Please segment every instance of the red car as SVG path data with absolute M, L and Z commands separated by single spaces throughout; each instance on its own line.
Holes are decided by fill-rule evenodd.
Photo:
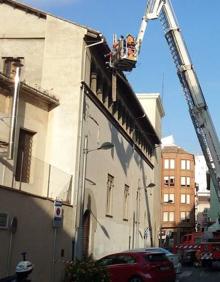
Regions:
M 106 267 L 109 273 L 112 282 L 175 282 L 176 276 L 173 264 L 169 261 L 164 253 L 160 253 L 140 252 L 130 251 L 132 252 L 124 252 L 112 254 L 104 257 L 99 260 L 99 264 Z

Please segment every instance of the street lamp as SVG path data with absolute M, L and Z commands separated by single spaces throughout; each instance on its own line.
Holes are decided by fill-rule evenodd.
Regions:
M 79 197 L 77 202 L 78 202 L 77 206 L 79 207 L 79 224 L 77 229 L 76 227 L 76 232 L 75 237 L 78 247 L 78 255 L 81 259 L 83 252 L 83 232 L 84 234 L 83 225 L 84 206 L 85 200 L 85 187 L 86 179 L 87 159 L 88 153 L 95 151 L 104 150 L 108 150 L 114 148 L 114 144 L 110 142 L 106 142 L 102 143 L 99 147 L 92 149 L 88 149 L 88 136 L 85 136 L 84 142 L 83 157 L 83 161 L 82 180 L 82 184 L 79 188 L 78 193 Z M 75 250 L 75 257 L 77 256 L 76 254 L 77 250 Z
M 152 182 L 145 187 L 146 188 L 152 188 L 156 186 L 154 182 L 153 184 Z
M 148 227 L 150 238 L 150 242 L 151 248 L 153 245 L 152 228 L 151 215 L 149 203 L 148 194 L 148 188 L 152 188 L 156 186 L 153 182 L 151 182 L 147 185 L 144 185 L 144 187 L 138 187 L 138 192 L 137 190 L 138 195 L 138 199 L 137 197 L 138 202 L 136 204 L 136 225 L 137 223 L 136 230 L 136 244 L 137 248 L 139 244 L 138 237 L 139 228 L 140 214 L 140 205 L 139 201 L 140 201 L 139 195 L 139 191 L 142 189 L 144 189 L 145 200 L 146 204 L 147 218 L 148 223 Z
M 105 150 L 112 149 L 114 146 L 114 144 L 110 142 L 104 142 L 104 144 L 103 142 L 101 146 L 96 149 L 100 150 Z
M 98 148 L 92 149 L 86 149 L 85 147 L 84 152 L 88 154 L 90 152 L 100 150 L 108 150 L 114 148 L 114 144 L 110 142 L 105 142 L 101 144 Z

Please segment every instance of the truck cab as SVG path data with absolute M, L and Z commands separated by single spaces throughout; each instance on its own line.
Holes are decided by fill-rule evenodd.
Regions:
M 203 238 L 203 232 L 192 232 L 194 233 L 186 234 L 182 237 L 182 239 L 181 244 L 184 245 L 189 245 L 187 246 L 193 245 L 197 245 L 201 243 Z

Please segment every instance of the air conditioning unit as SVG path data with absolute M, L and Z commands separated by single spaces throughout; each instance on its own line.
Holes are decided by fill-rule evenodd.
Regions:
M 1 212 L 0 213 L 0 229 L 8 229 L 9 215 L 7 213 Z

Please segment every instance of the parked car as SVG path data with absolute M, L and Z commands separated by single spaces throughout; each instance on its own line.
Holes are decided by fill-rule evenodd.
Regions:
M 110 276 L 111 282 L 175 282 L 176 274 L 173 265 L 167 258 L 165 254 L 161 252 L 156 253 L 148 252 L 132 251 L 124 252 L 112 254 L 104 257 L 98 260 L 99 264 L 107 268 Z
M 181 272 L 182 270 L 182 265 L 180 261 L 179 255 L 177 254 L 175 254 L 171 252 L 166 249 L 159 247 L 152 247 L 150 248 L 141 248 L 140 251 L 144 251 L 142 250 L 149 252 L 160 252 L 164 253 L 169 260 L 173 263 L 174 267 L 175 270 L 177 274 Z

